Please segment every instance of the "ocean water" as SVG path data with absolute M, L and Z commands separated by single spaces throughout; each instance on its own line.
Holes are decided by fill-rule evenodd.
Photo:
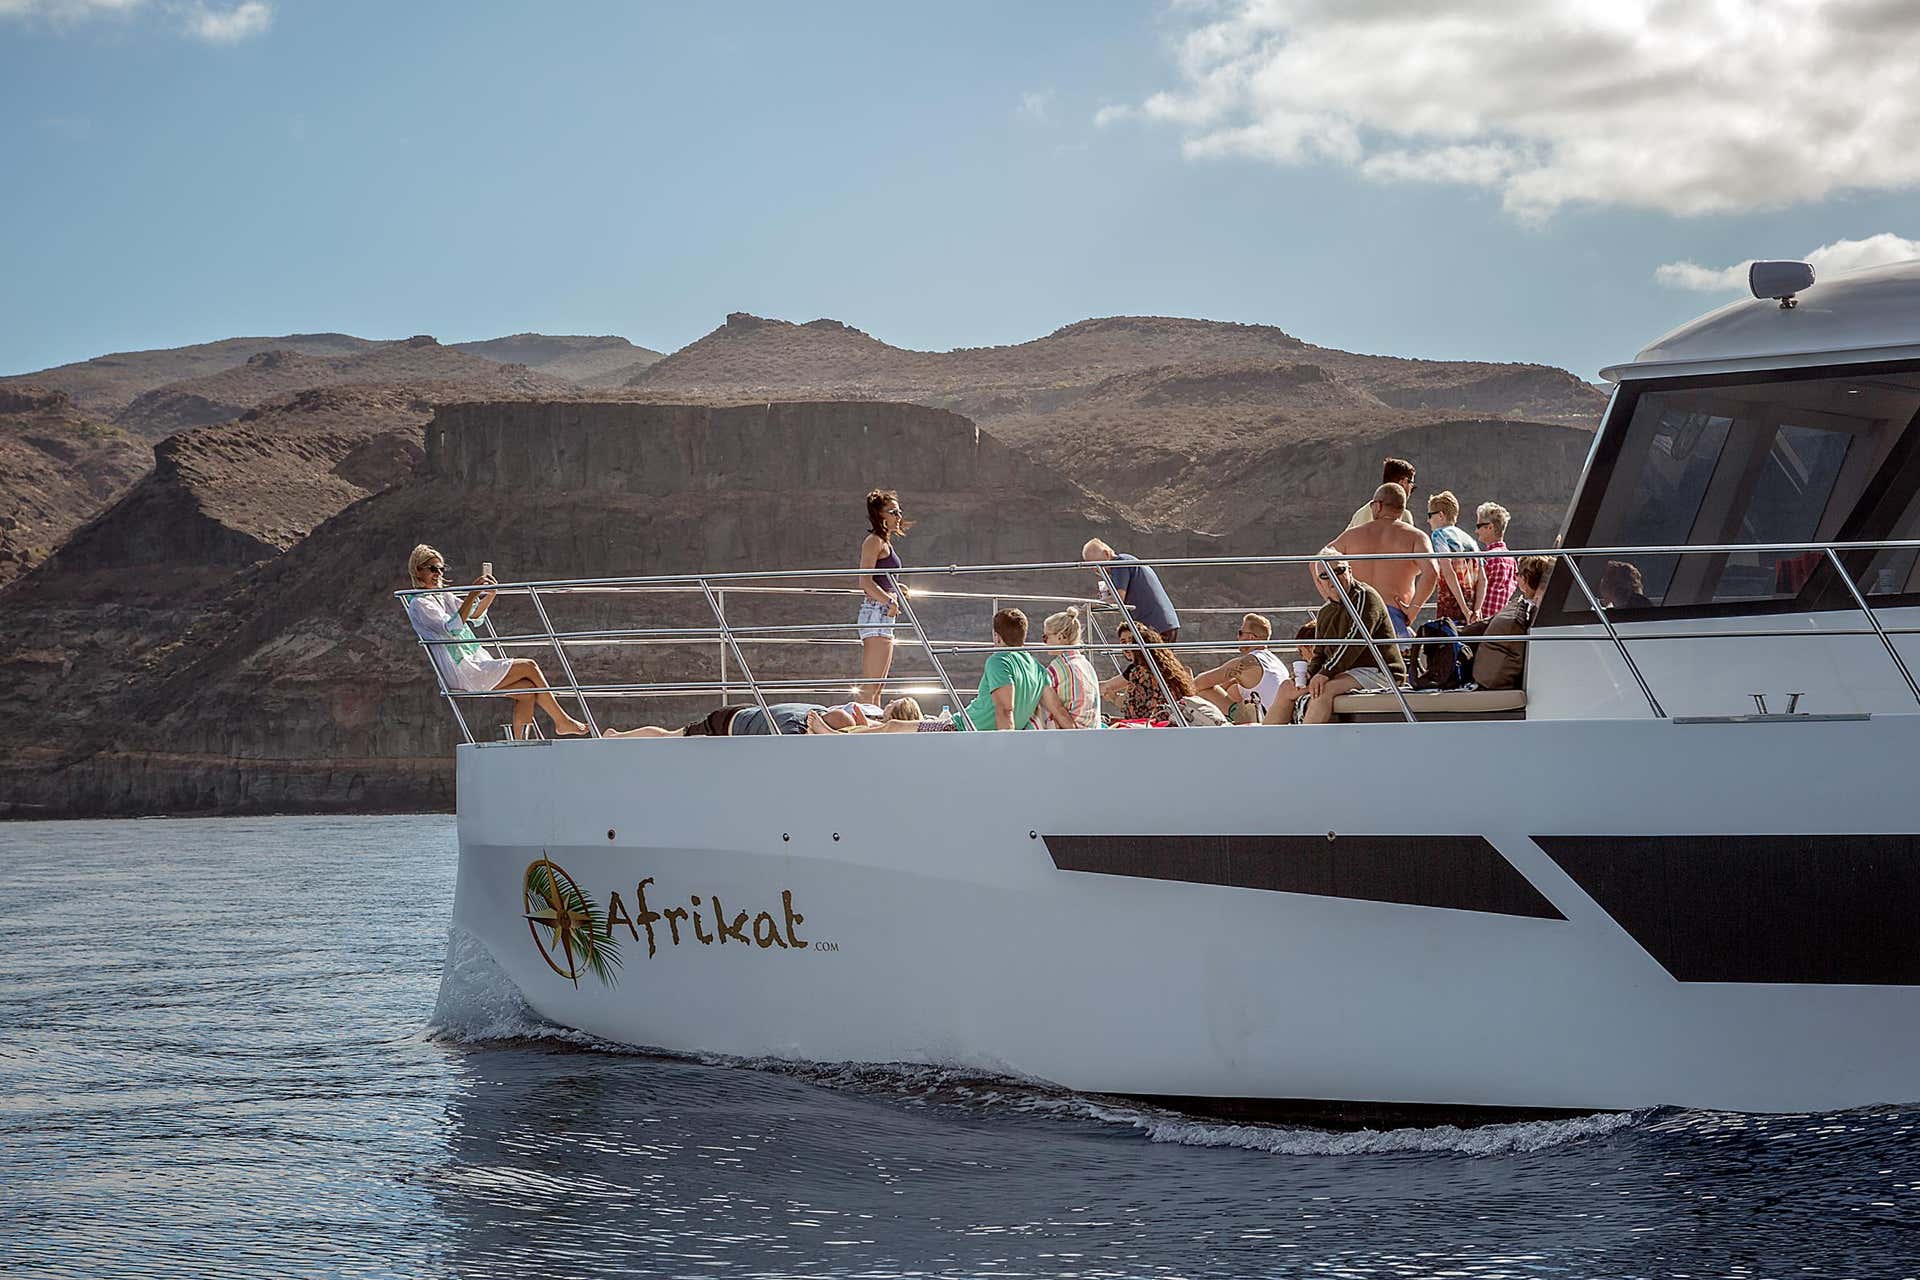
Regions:
M 0 857 L 13 881 L 0 906 L 0 1273 L 9 1276 L 773 1276 L 1888 1277 L 1920 1275 L 1920 1106 L 1777 1118 L 1671 1111 L 1480 1128 L 1347 1133 L 1219 1123 L 934 1068 L 715 1063 L 626 1052 L 540 1027 L 505 993 L 462 984 L 439 1002 L 456 854 L 450 818 L 378 818 L 0 824 Z

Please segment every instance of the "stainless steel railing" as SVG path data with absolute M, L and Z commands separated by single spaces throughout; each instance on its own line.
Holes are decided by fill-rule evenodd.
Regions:
M 499 649 L 550 649 L 564 682 L 550 681 L 551 691 L 575 699 L 593 737 L 602 733 L 590 703 L 597 698 L 719 696 L 729 701 L 739 679 L 778 734 L 766 694 L 840 691 L 868 677 L 768 679 L 756 676 L 744 650 L 751 646 L 860 646 L 854 621 L 734 625 L 726 615 L 729 595 L 847 600 L 864 596 L 856 580 L 873 572 L 858 567 L 524 581 L 485 588 L 504 598 L 528 598 L 541 630 L 499 635 L 487 614 L 482 641 Z M 1845 586 L 1865 628 L 1640 631 L 1630 638 L 1634 645 L 1655 641 L 1874 636 L 1918 707 L 1920 686 L 1892 637 L 1920 633 L 1920 628 L 1886 625 L 1839 557 L 1854 552 L 1920 551 L 1920 540 L 1559 548 L 1539 551 L 1396 553 L 1139 559 L 1154 568 L 1328 567 L 1334 560 L 1484 560 L 1543 555 L 1568 572 L 1603 634 L 1596 638 L 1583 626 L 1499 638 L 1524 645 L 1603 639 L 1616 653 L 1655 718 L 1670 718 L 1620 630 L 1581 569 L 1580 560 L 1599 558 L 1818 553 Z M 1108 643 L 1099 618 L 1119 619 L 1123 610 L 1094 596 L 944 590 L 907 585 L 927 578 L 1072 572 L 1096 577 L 1111 600 L 1119 595 L 1105 562 L 1071 561 L 889 570 L 902 586 L 900 620 L 912 633 L 894 644 L 923 651 L 953 706 L 965 705 L 943 658 L 990 652 L 995 645 L 983 640 L 936 640 L 928 634 L 914 601 L 984 602 L 996 612 L 1002 602 L 1058 604 L 1082 610 L 1095 641 L 1071 647 L 1083 652 L 1150 658 L 1150 650 L 1202 653 L 1232 652 L 1233 645 L 1194 639 L 1149 646 L 1136 632 L 1128 643 Z M 699 595 L 714 616 L 713 627 L 644 627 L 556 630 L 547 605 L 558 598 L 648 594 Z M 681 646 L 717 645 L 720 680 L 582 683 L 572 663 L 571 647 Z M 439 694 L 447 700 L 466 741 L 475 741 L 460 704 L 464 699 L 518 696 L 522 691 L 449 689 L 439 661 L 431 661 Z M 1312 642 L 1323 647 L 1365 646 L 1382 670 L 1387 666 L 1380 643 L 1366 633 L 1356 606 L 1342 593 L 1356 637 Z M 1318 612 L 1318 604 L 1284 604 L 1246 609 L 1221 606 L 1184 609 L 1191 614 Z M 1146 662 L 1177 725 L 1187 723 L 1158 663 Z M 397 590 L 400 601 L 442 590 L 459 597 L 479 587 Z M 1405 692 L 1396 686 L 1392 693 L 1405 720 L 1419 719 Z M 1400 646 L 1454 643 L 1446 637 L 1399 639 Z M 420 638 L 423 650 L 472 641 Z M 1061 646 L 1027 645 L 1036 654 L 1059 652 Z M 904 685 L 913 677 L 889 676 L 886 683 Z M 817 585 L 850 578 L 856 586 Z

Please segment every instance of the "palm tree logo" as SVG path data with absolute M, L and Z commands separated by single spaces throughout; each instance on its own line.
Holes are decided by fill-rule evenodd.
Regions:
M 568 873 L 550 860 L 543 849 L 542 856 L 528 865 L 524 878 L 525 918 L 537 949 L 550 968 L 577 986 L 582 967 L 593 972 L 606 986 L 615 986 L 621 961 L 618 946 L 596 910 Z

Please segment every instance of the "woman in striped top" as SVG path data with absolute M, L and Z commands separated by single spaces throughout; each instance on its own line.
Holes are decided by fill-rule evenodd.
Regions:
M 1077 612 L 1070 609 L 1047 616 L 1042 625 L 1043 644 L 1067 650 L 1052 654 L 1046 666 L 1049 684 L 1079 728 L 1097 728 L 1101 726 L 1099 681 L 1093 665 L 1084 654 L 1070 647 L 1080 644 L 1083 626 Z M 1048 728 L 1054 727 L 1043 709 L 1034 716 L 1033 727 Z

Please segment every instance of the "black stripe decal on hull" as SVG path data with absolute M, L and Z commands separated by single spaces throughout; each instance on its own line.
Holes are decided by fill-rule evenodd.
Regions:
M 1484 838 L 1475 836 L 1317 835 L 1049 835 L 1042 837 L 1055 866 L 1062 870 L 1559 920 L 1565 917 Z
M 1535 836 L 1535 841 L 1675 979 L 1686 982 L 1920 985 L 1920 835 L 1692 835 L 1688 836 Z

